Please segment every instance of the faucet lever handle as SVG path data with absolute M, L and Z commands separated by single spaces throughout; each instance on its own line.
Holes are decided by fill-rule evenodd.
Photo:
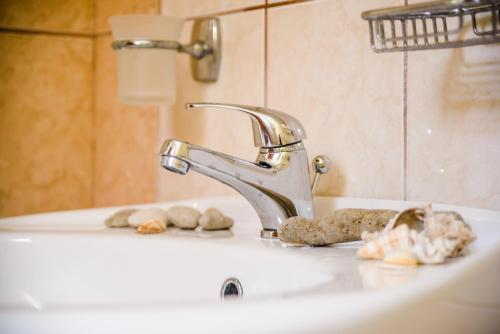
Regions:
M 188 111 L 189 109 L 209 107 L 230 109 L 246 113 L 251 116 L 255 146 L 268 148 L 282 146 L 296 143 L 301 141 L 306 138 L 306 134 L 305 130 L 299 121 L 295 118 L 288 114 L 270 109 L 253 106 L 249 106 L 232 104 L 210 103 L 187 103 L 185 107 Z

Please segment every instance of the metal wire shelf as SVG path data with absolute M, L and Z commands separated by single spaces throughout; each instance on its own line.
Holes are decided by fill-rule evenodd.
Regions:
M 406 6 L 392 7 L 362 12 L 362 18 L 368 21 L 369 26 L 371 49 L 378 53 L 400 51 L 410 51 L 436 49 L 453 48 L 495 43 L 500 42 L 500 0 L 447 0 L 427 2 Z

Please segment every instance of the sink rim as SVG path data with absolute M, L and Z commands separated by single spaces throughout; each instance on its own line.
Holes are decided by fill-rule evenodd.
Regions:
M 235 331 L 248 329 L 250 324 L 258 331 L 265 331 L 267 327 L 277 331 L 293 328 L 299 331 L 304 330 L 311 331 L 317 322 L 318 330 L 331 326 L 339 328 L 353 325 L 360 313 L 373 319 L 382 314 L 389 314 L 409 305 L 415 305 L 427 302 L 439 294 L 454 288 L 459 282 L 458 277 L 485 265 L 500 255 L 500 237 L 486 244 L 479 242 L 470 255 L 446 266 L 446 270 L 437 270 L 429 274 L 419 276 L 413 283 L 379 290 L 347 291 L 340 293 L 327 291 L 306 293 L 284 298 L 237 301 L 227 304 L 200 303 L 199 305 L 187 305 L 133 309 L 111 310 L 98 312 L 91 310 L 74 312 L 70 311 L 45 312 L 0 312 L 0 325 L 4 321 L 20 324 L 28 315 L 42 330 L 53 331 L 55 325 L 65 321 L 76 323 L 95 321 L 96 325 L 106 323 L 111 332 L 128 332 L 135 328 L 135 324 L 141 324 L 141 329 L 150 332 L 160 332 L 166 320 L 176 323 L 180 319 L 184 319 L 184 329 L 193 331 L 202 329 L 207 332 L 218 332 L 221 320 Z M 331 201 L 340 206 L 348 203 L 356 203 L 371 207 L 415 206 L 423 202 L 336 197 L 319 197 L 314 200 Z M 433 204 L 436 209 L 453 209 L 459 211 L 467 219 L 479 220 L 473 223 L 477 226 L 493 221 L 500 221 L 500 212 L 496 211 L 442 204 Z M 223 196 L 170 202 L 137 205 L 133 207 L 144 207 L 160 205 L 183 205 L 195 203 L 207 205 L 220 201 L 242 204 L 243 198 Z M 252 226 L 235 225 L 237 232 L 235 240 L 250 245 L 256 241 L 263 242 L 257 237 L 260 226 L 257 220 Z M 28 220 L 54 214 L 50 213 L 0 219 L 0 233 L 2 227 L 12 229 L 12 224 L 28 224 Z M 130 206 L 58 212 L 60 218 L 77 213 L 87 213 L 92 210 L 101 214 L 107 214 L 121 208 Z M 314 314 L 308 314 L 307 322 L 299 316 L 304 309 L 314 310 Z M 201 325 L 188 320 L 196 316 L 203 320 Z M 287 324 L 277 324 L 276 319 L 288 319 Z M 494 230 L 500 236 L 500 229 L 496 226 L 487 226 Z M 119 322 L 125 315 L 131 321 Z M 230 244 L 228 240 L 217 241 Z M 28 231 L 18 231 L 23 234 Z

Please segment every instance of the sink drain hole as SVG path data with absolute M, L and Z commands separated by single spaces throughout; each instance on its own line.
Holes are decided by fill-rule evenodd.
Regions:
M 242 298 L 243 294 L 243 290 L 242 286 L 240 282 L 237 278 L 232 277 L 227 279 L 226 279 L 222 285 L 220 293 L 220 296 L 221 300 L 237 298 Z

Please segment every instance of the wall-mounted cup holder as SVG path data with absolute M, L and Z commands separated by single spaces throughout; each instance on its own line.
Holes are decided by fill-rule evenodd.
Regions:
M 203 18 L 195 20 L 192 29 L 191 43 L 185 45 L 178 42 L 184 19 L 173 17 L 146 15 L 128 15 L 109 17 L 114 39 L 111 46 L 118 53 L 118 87 L 120 100 L 135 103 L 161 103 L 172 104 L 175 99 L 175 52 L 185 53 L 191 56 L 191 67 L 193 78 L 201 82 L 215 82 L 218 77 L 221 60 L 221 34 L 220 21 L 214 17 Z

